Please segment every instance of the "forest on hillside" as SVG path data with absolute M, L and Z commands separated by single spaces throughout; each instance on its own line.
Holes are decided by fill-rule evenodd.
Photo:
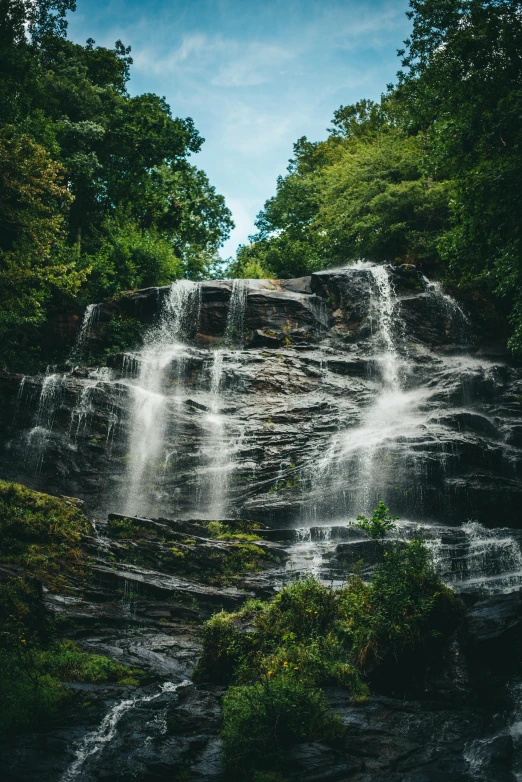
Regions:
M 519 193 L 522 168 L 522 17 L 517 0 L 410 0 L 411 35 L 401 50 L 397 84 L 387 86 L 379 102 L 364 99 L 336 110 L 326 139 L 315 143 L 302 136 L 295 144 L 287 175 L 278 178 L 275 196 L 268 199 L 256 220 L 257 233 L 224 265 L 217 252 L 233 226 L 232 215 L 204 172 L 190 161 L 204 142 L 190 118 L 175 118 L 164 99 L 154 94 L 131 96 L 127 89 L 132 61 L 129 47 L 117 40 L 113 49 L 97 46 L 91 38 L 82 46 L 67 38 L 67 14 L 75 10 L 75 0 L 0 0 L 0 191 L 0 363 L 9 367 L 38 358 L 39 331 L 53 312 L 115 297 L 122 291 L 167 283 L 177 278 L 246 277 L 292 277 L 359 259 L 415 264 L 457 287 L 483 291 L 510 320 L 510 348 L 522 352 L 522 206 Z

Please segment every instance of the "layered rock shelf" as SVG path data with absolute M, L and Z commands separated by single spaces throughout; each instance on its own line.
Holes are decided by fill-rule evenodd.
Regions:
M 436 286 L 410 267 L 389 268 L 382 291 L 370 265 L 315 274 L 310 278 L 282 281 L 245 281 L 239 333 L 231 333 L 229 318 L 234 285 L 227 281 L 194 284 L 183 333 L 161 340 L 162 363 L 158 389 L 140 379 L 149 360 L 143 349 L 101 357 L 106 326 L 115 318 L 136 318 L 153 334 L 168 325 L 170 287 L 138 291 L 99 307 L 84 336 L 81 353 L 96 364 L 51 368 L 45 377 L 2 377 L 4 422 L 1 468 L 5 476 L 60 494 L 81 495 L 94 515 L 117 511 L 173 516 L 244 516 L 277 526 L 325 521 L 368 510 L 382 497 L 404 518 L 459 523 L 471 518 L 490 526 L 521 525 L 522 478 L 520 474 L 522 371 L 481 337 L 468 315 Z M 137 396 L 159 394 L 162 398 L 151 402 L 163 407 L 149 414 L 162 417 L 159 450 L 151 456 L 147 486 L 135 508 L 129 500 L 129 461 L 142 459 L 138 451 L 151 432 L 136 432 L 136 407 L 148 403 Z M 396 388 L 382 400 L 392 345 Z M 367 459 L 379 461 L 377 473 L 369 481 Z
M 45 493 L 81 499 L 86 510 L 78 549 L 84 565 L 64 583 L 39 577 L 41 606 L 81 648 L 144 671 L 139 684 L 67 683 L 71 696 L 59 720 L 25 732 L 0 749 L 0 765 L 7 782 L 171 781 L 226 782 L 220 734 L 223 687 L 194 681 L 203 622 L 219 610 L 235 611 L 251 598 L 269 599 L 292 580 L 312 575 L 324 584 L 342 586 L 354 569 L 368 581 L 389 547 L 402 548 L 414 537 L 424 539 L 442 580 L 456 591 L 456 610 L 447 628 L 398 658 L 389 652 L 368 675 L 371 696 L 351 701 L 345 689 L 325 687 L 326 698 L 343 725 L 345 740 L 337 745 L 309 742 L 289 747 L 284 760 L 288 780 L 376 782 L 515 782 L 522 773 L 520 659 L 522 639 L 522 368 L 501 349 L 479 300 L 460 304 L 411 266 L 378 266 L 360 263 L 294 280 L 179 281 L 171 286 L 130 292 L 66 321 L 75 328 L 75 342 L 63 363 L 33 377 L 0 372 L 0 475 Z M 370 514 L 381 499 L 400 517 L 395 532 L 382 547 L 349 523 L 360 513 Z M 35 575 L 8 557 L 0 562 L 0 582 Z

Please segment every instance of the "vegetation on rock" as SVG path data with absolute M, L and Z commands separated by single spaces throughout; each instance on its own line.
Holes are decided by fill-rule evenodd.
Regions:
M 63 682 L 113 681 L 129 685 L 138 684 L 143 672 L 113 662 L 109 658 L 84 652 L 71 641 L 60 639 L 61 624 L 48 613 L 43 603 L 42 585 L 53 591 L 67 592 L 84 584 L 89 572 L 88 561 L 80 545 L 82 535 L 92 533 L 91 528 L 78 501 L 68 498 L 59 498 L 36 492 L 17 484 L 0 481 L 0 533 L 2 537 L 2 551 L 0 557 L 0 656 L 3 673 L 0 683 L 2 710 L 0 717 L 0 736 L 56 717 L 70 694 Z
M 200 680 L 230 685 L 224 704 L 224 727 L 225 753 L 231 772 L 247 776 L 254 769 L 277 769 L 283 749 L 291 741 L 326 740 L 340 735 L 340 728 L 328 712 L 320 687 L 327 685 L 346 687 L 355 701 L 365 698 L 369 691 L 366 677 L 381 661 L 438 635 L 443 624 L 453 609 L 453 593 L 442 584 L 434 568 L 429 551 L 422 541 L 414 540 L 406 545 L 390 543 L 368 584 L 355 574 L 350 576 L 345 587 L 337 589 L 324 586 L 311 577 L 287 586 L 270 601 L 250 600 L 239 612 L 218 612 L 206 624 L 203 635 L 204 647 L 197 674 Z M 388 511 L 382 503 L 373 515 L 388 517 Z M 264 725 L 264 730 L 253 731 L 254 724 Z
M 81 503 L 71 498 L 60 498 L 33 491 L 21 485 L 0 480 L 0 534 L 2 538 L 2 548 L 0 562 L 21 566 L 52 590 L 67 588 L 68 583 L 76 578 L 86 576 L 87 560 L 79 545 L 83 534 L 92 534 L 92 529 L 83 511 Z
M 265 544 L 258 545 L 261 539 L 255 532 L 256 524 L 241 521 L 226 523 L 215 521 L 194 524 L 189 522 L 185 526 L 192 537 L 187 537 L 188 533 L 165 523 L 130 517 L 114 517 L 109 520 L 109 534 L 120 541 L 125 552 L 125 561 L 138 565 L 186 577 L 194 577 L 199 581 L 216 585 L 225 585 L 242 575 L 264 569 L 278 561 L 278 555 Z

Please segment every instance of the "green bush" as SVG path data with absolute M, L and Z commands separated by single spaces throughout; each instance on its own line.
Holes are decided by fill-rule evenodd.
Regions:
M 88 293 L 91 299 L 96 300 L 107 298 L 122 291 L 155 285 L 169 284 L 174 280 L 185 275 L 182 262 L 175 252 L 171 241 L 154 228 L 143 230 L 139 225 L 120 210 L 114 218 L 105 220 L 100 236 L 102 240 L 100 249 L 88 259 L 91 272 L 88 283 Z
M 357 575 L 351 575 L 345 587 L 337 589 L 325 586 L 312 577 L 290 584 L 269 601 L 251 600 L 235 613 L 218 612 L 206 624 L 203 631 L 203 651 L 196 674 L 197 679 L 232 685 L 225 698 L 223 731 L 227 764 L 234 773 L 246 775 L 253 769 L 278 769 L 282 749 L 293 741 L 325 740 L 333 723 L 324 722 L 326 713 L 321 687 L 327 685 L 345 686 L 354 701 L 364 700 L 368 694 L 367 675 L 387 655 L 399 656 L 402 651 L 439 634 L 442 623 L 453 609 L 453 593 L 442 584 L 434 568 L 429 550 L 422 541 L 382 543 L 394 520 L 382 502 L 371 520 L 363 519 L 367 533 L 382 546 L 382 556 L 370 582 L 366 583 Z
M 2 651 L 0 653 L 0 663 L 3 673 L 0 679 L 0 701 L 2 705 L 0 712 L 0 737 L 54 718 L 68 696 L 67 689 L 61 685 L 59 681 L 48 674 L 41 674 L 27 671 L 20 663 L 16 654 Z
M 343 730 L 339 720 L 328 713 L 328 705 L 322 693 L 294 680 L 267 680 L 253 685 L 230 688 L 223 701 L 223 713 L 224 725 L 223 732 L 225 765 L 234 778 L 242 778 L 250 775 L 253 769 L 268 770 L 280 767 L 284 750 L 291 744 L 312 741 L 330 741 L 341 736 Z
M 395 522 L 399 517 L 389 514 L 389 510 L 383 501 L 380 501 L 377 508 L 374 511 L 370 520 L 363 515 L 357 515 L 357 522 L 349 524 L 354 526 L 365 532 L 371 539 L 382 543 L 388 532 L 393 531 L 396 527 Z

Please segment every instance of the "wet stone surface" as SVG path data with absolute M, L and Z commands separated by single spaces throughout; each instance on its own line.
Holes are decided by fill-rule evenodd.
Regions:
M 188 283 L 136 292 L 90 310 L 80 330 L 75 360 L 33 378 L 0 373 L 0 474 L 47 492 L 81 497 L 95 519 L 97 534 L 82 540 L 90 562 L 90 579 L 66 595 L 45 591 L 44 607 L 67 624 L 70 636 L 85 649 L 146 670 L 144 686 L 72 685 L 69 706 L 59 719 L 0 748 L 0 767 L 7 782 L 143 782 L 184 780 L 229 782 L 222 766 L 220 734 L 222 689 L 190 682 L 201 649 L 200 626 L 217 609 L 233 610 L 251 596 L 269 597 L 294 578 L 312 573 L 326 583 L 343 584 L 356 561 L 363 575 L 369 575 L 378 560 L 375 546 L 347 524 L 359 513 L 369 514 L 381 498 L 401 517 L 396 535 L 402 542 L 422 533 L 443 578 L 462 598 L 462 619 L 441 641 L 436 654 L 420 648 L 401 665 L 388 659 L 370 681 L 372 694 L 365 703 L 354 704 L 345 690 L 328 689 L 328 700 L 347 728 L 346 739 L 332 747 L 315 743 L 290 747 L 286 759 L 289 780 L 353 780 L 357 782 L 514 782 L 522 777 L 522 700 L 519 669 L 522 638 L 522 467 L 522 369 L 479 332 L 478 320 L 412 267 L 390 268 L 359 264 L 297 280 Z M 106 326 L 114 316 L 138 318 L 147 329 L 143 346 L 86 367 L 76 356 L 104 354 Z M 232 572 L 228 555 L 238 556 L 238 542 L 210 536 L 205 522 L 221 520 L 222 527 L 245 520 L 259 524 L 255 567 Z

